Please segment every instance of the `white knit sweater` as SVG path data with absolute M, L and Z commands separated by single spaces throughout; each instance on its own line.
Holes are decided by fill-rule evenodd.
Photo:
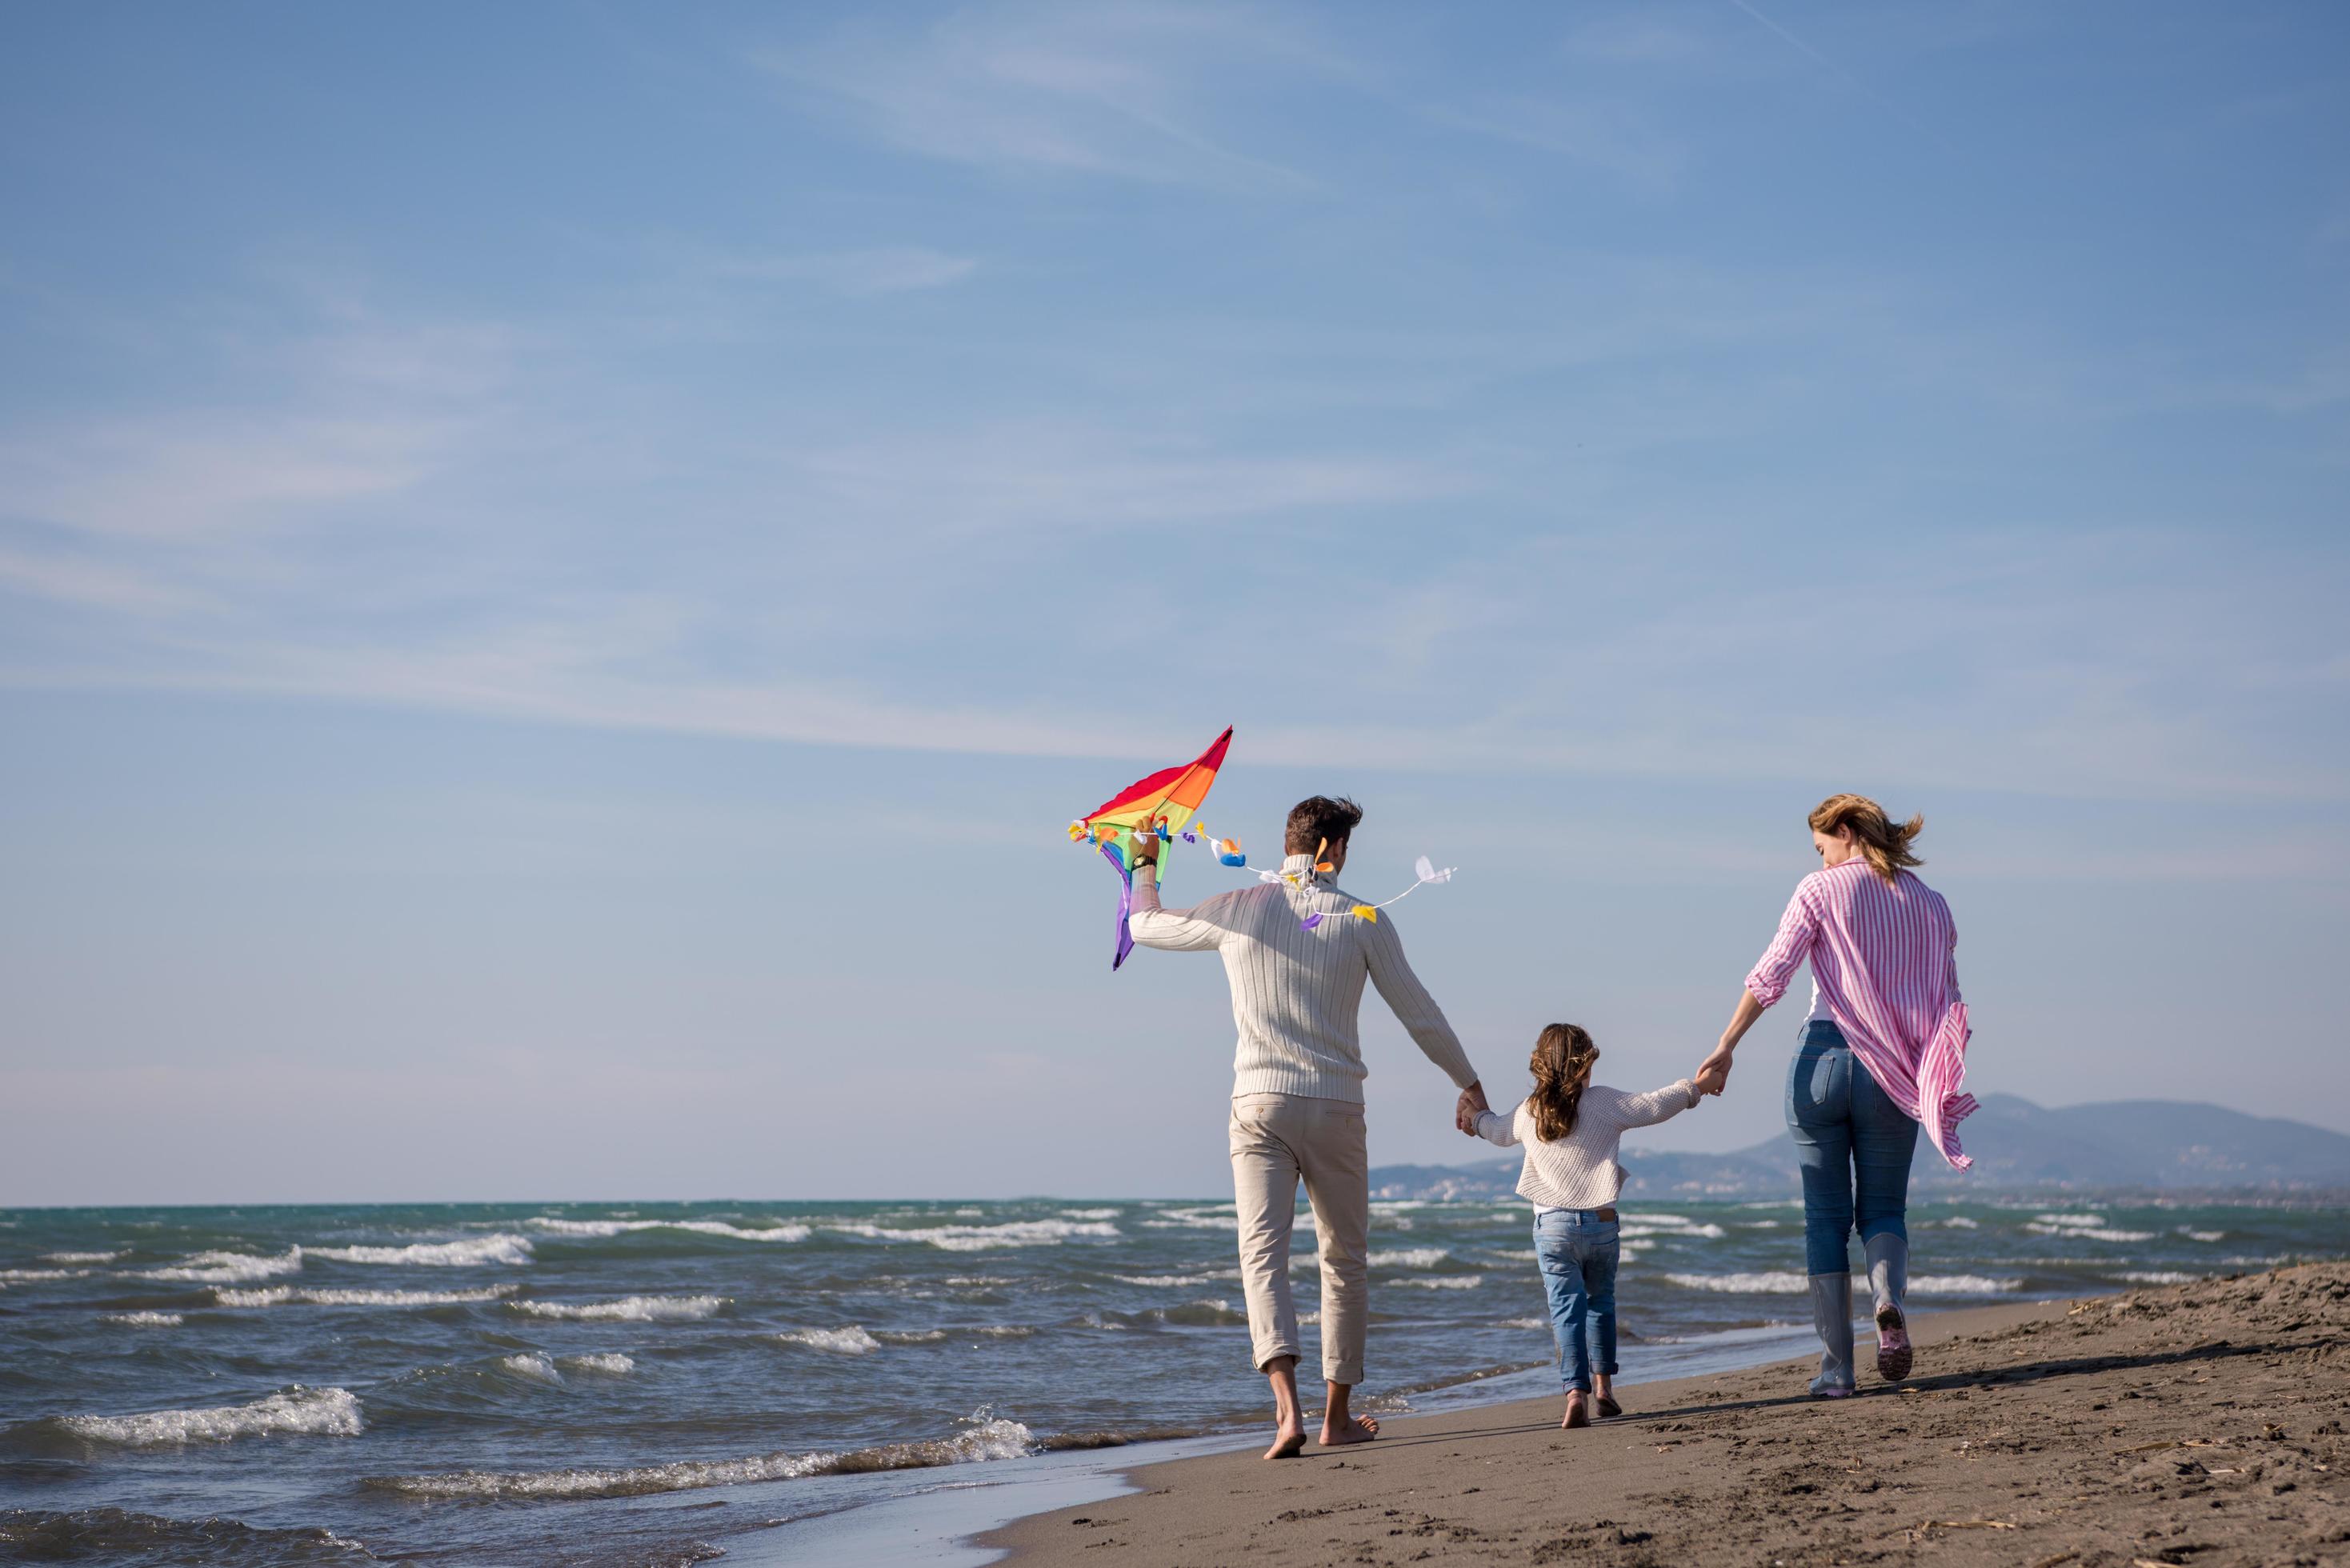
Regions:
M 1634 1095 L 1599 1085 L 1587 1085 L 1581 1097 L 1574 1128 L 1566 1137 L 1548 1143 L 1538 1138 L 1533 1109 L 1523 1101 L 1508 1113 L 1483 1111 L 1476 1119 L 1476 1134 L 1501 1147 L 1523 1146 L 1525 1153 L 1517 1191 L 1539 1208 L 1596 1210 L 1614 1205 L 1626 1178 L 1617 1157 L 1622 1133 L 1630 1127 L 1657 1124 L 1697 1105 L 1699 1096 L 1690 1080 L 1683 1079 L 1647 1094 Z
M 1376 920 L 1346 916 L 1358 901 L 1311 870 L 1313 857 L 1292 854 L 1283 867 L 1296 883 L 1263 883 L 1222 893 L 1190 909 L 1166 910 L 1159 906 L 1154 867 L 1137 869 L 1128 929 L 1137 944 L 1169 950 L 1215 950 L 1225 963 L 1238 1033 L 1233 1094 L 1274 1093 L 1360 1103 L 1366 1070 L 1358 1045 L 1357 1017 L 1365 980 L 1371 981 L 1423 1053 L 1461 1088 L 1478 1078 L 1451 1027 L 1407 963 L 1394 924 L 1384 910 Z M 1301 919 L 1317 910 L 1327 917 L 1311 930 L 1300 929 Z

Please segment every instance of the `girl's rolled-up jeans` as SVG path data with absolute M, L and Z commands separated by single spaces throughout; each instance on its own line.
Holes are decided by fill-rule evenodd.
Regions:
M 1591 1210 L 1547 1210 L 1537 1215 L 1533 1235 L 1547 1295 L 1564 1390 L 1591 1391 L 1595 1364 L 1586 1335 L 1586 1320 L 1596 1341 L 1596 1373 L 1612 1377 L 1617 1370 L 1615 1284 L 1619 1255 L 1618 1224 Z
M 1808 1021 L 1791 1065 L 1785 1113 L 1799 1160 L 1804 1210 L 1807 1273 L 1814 1276 L 1849 1272 L 1848 1241 L 1856 1230 L 1864 1244 L 1877 1234 L 1906 1237 L 1906 1196 L 1919 1125 L 1896 1106 L 1856 1057 L 1837 1024 L 1825 1020 Z

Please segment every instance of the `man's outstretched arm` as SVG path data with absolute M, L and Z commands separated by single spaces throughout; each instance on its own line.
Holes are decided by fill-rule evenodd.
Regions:
M 1166 910 L 1160 906 L 1156 880 L 1156 861 L 1142 858 L 1135 867 L 1132 902 L 1128 924 L 1129 932 L 1138 944 L 1165 950 L 1212 950 L 1219 947 L 1228 929 L 1211 918 L 1218 900 L 1232 896 L 1221 893 L 1195 909 Z
M 1448 1021 L 1407 961 L 1391 920 L 1383 918 L 1368 925 L 1365 950 L 1369 975 L 1375 986 L 1421 1051 L 1462 1090 L 1456 1106 L 1456 1127 L 1474 1136 L 1476 1115 L 1490 1108 L 1477 1074 Z

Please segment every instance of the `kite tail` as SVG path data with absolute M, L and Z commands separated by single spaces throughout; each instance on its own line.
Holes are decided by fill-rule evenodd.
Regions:
M 1120 872 L 1121 890 L 1117 920 L 1117 941 L 1112 966 L 1114 971 L 1120 968 L 1134 948 L 1129 928 L 1129 919 L 1132 908 L 1132 872 L 1114 843 L 1104 842 L 1100 846 L 1102 855 Z

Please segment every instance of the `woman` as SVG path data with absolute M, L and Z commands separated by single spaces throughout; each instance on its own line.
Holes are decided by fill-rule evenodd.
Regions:
M 1904 1308 L 1907 1272 L 1906 1194 L 1918 1126 L 1955 1168 L 1969 1167 L 1955 1129 L 1977 1103 L 1960 1090 L 1970 1029 L 1954 965 L 1955 930 L 1946 902 L 1907 868 L 1922 863 L 1910 847 L 1922 828 L 1922 816 L 1895 826 L 1876 801 L 1836 794 L 1810 813 L 1809 825 L 1823 867 L 1799 884 L 1769 948 L 1749 975 L 1731 1023 L 1696 1080 L 1703 1092 L 1721 1093 L 1739 1042 L 1808 960 L 1814 978 L 1813 1001 L 1788 1080 L 1787 1114 L 1802 1171 L 1810 1301 L 1824 1352 L 1813 1396 L 1841 1398 L 1855 1391 L 1848 1240 L 1856 1225 L 1867 1262 L 1878 1338 L 1877 1370 L 1889 1382 L 1908 1376 L 1912 1362 Z

